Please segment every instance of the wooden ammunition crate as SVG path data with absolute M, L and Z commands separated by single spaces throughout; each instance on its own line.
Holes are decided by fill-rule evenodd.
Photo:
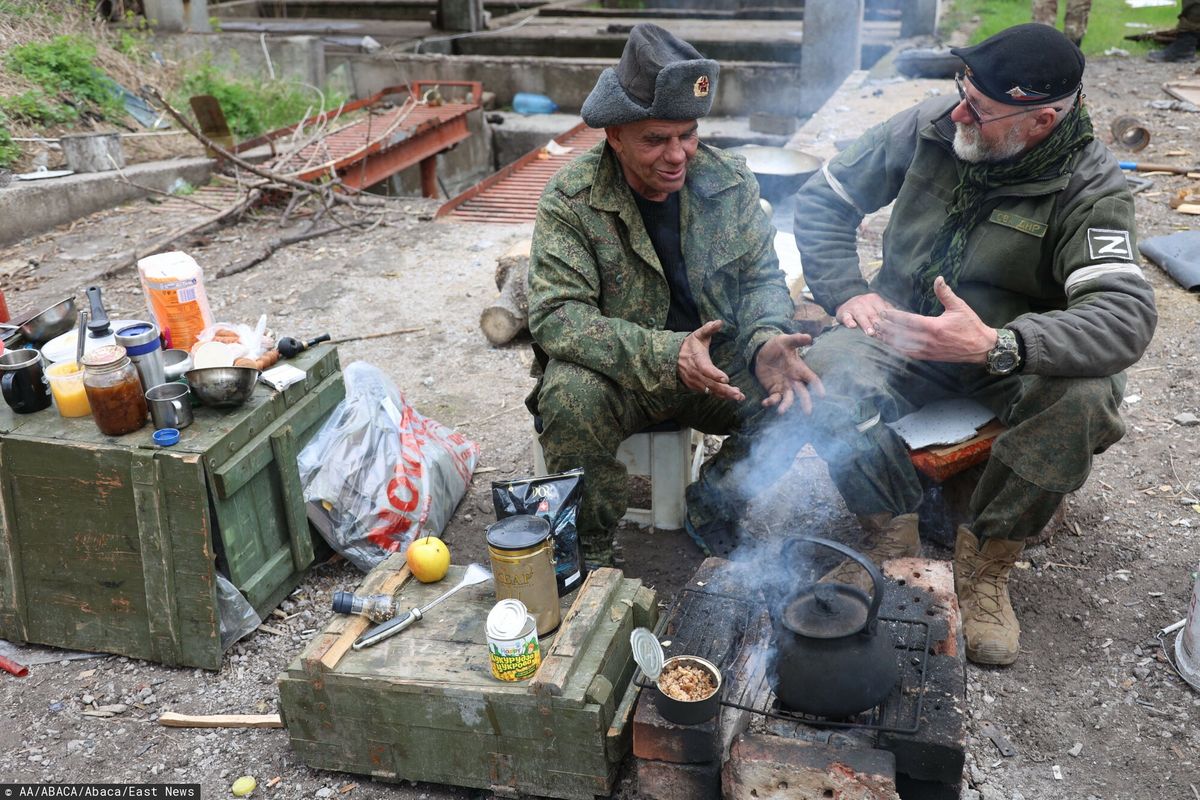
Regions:
M 289 362 L 306 372 L 306 379 L 278 393 L 259 383 L 245 406 L 229 410 L 195 408 L 195 419 L 172 448 L 156 448 L 152 441 L 152 425 L 122 437 L 104 437 L 90 418 L 62 419 L 54 409 L 16 416 L 0 403 L 0 638 L 83 650 L 115 653 L 169 664 L 219 669 L 222 661 L 215 572 L 220 569 L 263 616 L 293 589 L 314 557 L 296 463 L 297 454 L 345 393 L 335 348 L 324 346 L 307 351 Z
M 656 592 L 612 569 L 598 569 L 589 575 L 552 640 L 541 642 L 544 658 L 537 675 L 525 682 L 507 683 L 491 677 L 483 624 L 495 600 L 491 582 L 464 589 L 439 605 L 409 629 L 361 652 L 347 649 L 365 624 L 355 617 L 337 617 L 279 677 L 281 712 L 295 752 L 311 767 L 365 774 L 389 781 L 415 780 L 488 789 L 508 798 L 518 793 L 583 800 L 610 793 L 620 762 L 629 749 L 632 710 L 636 697 L 629 634 L 637 626 L 653 627 L 657 617 Z M 402 608 L 420 607 L 457 583 L 466 568 L 455 566 L 439 584 L 404 583 L 398 594 Z M 407 574 L 401 557 L 394 554 L 369 574 L 361 592 L 394 591 Z

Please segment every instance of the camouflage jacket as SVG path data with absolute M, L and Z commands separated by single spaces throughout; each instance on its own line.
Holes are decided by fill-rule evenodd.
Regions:
M 1117 162 L 1097 138 L 1081 148 L 1070 174 L 992 189 L 983 199 L 985 216 L 969 233 L 956 293 L 990 326 L 1011 328 L 1019 333 L 1026 349 L 1022 373 L 1068 377 L 1111 376 L 1138 360 L 1150 342 L 1157 320 L 1153 291 L 1137 263 L 1133 200 Z M 937 97 L 925 101 L 872 128 L 810 179 L 798 192 L 795 208 L 795 236 L 802 255 L 806 281 L 817 301 L 831 313 L 849 298 L 873 290 L 904 309 L 909 305 L 916 273 L 926 260 L 959 180 L 952 144 L 954 126 L 947 116 L 958 98 Z M 863 216 L 895 200 L 883 240 L 883 266 L 869 286 L 862 274 L 856 250 L 856 232 Z
M 603 142 L 558 172 L 541 197 L 533 238 L 529 274 L 529 326 L 535 340 L 550 358 L 575 363 L 607 376 L 622 387 L 648 392 L 678 390 L 677 359 L 686 333 L 664 330 L 670 299 L 668 283 L 614 151 Z M 702 321 L 721 319 L 726 323 L 709 350 L 716 365 L 730 373 L 749 365 L 758 347 L 770 338 L 790 329 L 794 309 L 773 247 L 774 229 L 759 203 L 758 185 L 743 160 L 701 144 L 689 165 L 679 204 L 682 250 L 690 284 Z

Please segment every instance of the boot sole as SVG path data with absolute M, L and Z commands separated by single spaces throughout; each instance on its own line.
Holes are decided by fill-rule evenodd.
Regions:
M 982 645 L 974 648 L 968 643 L 966 650 L 967 658 L 974 663 L 989 666 L 1007 666 L 1013 664 L 1017 659 L 1020 651 L 1010 652 L 999 648 Z

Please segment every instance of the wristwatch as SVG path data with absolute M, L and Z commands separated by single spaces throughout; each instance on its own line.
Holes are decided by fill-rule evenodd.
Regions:
M 986 369 L 989 374 L 1001 376 L 1010 374 L 1017 369 L 1021 361 L 1016 333 L 1008 329 L 1002 328 L 996 330 L 997 336 L 996 344 L 986 355 Z

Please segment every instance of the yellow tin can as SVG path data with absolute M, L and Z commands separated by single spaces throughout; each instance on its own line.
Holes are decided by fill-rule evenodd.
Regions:
M 536 628 L 536 621 L 520 600 L 506 599 L 498 602 L 487 617 L 486 628 L 490 665 L 493 676 L 503 681 L 521 681 L 533 677 L 541 663 L 540 648 Z
M 561 616 L 555 574 L 550 526 L 548 521 L 532 515 L 514 515 L 498 521 L 487 528 L 487 541 L 497 599 L 516 599 L 522 601 L 536 621 L 537 635 L 544 636 L 554 632 L 560 626 Z

